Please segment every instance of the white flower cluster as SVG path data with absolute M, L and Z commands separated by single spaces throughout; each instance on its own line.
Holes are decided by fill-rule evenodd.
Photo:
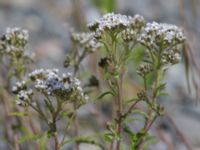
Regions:
M 117 30 L 119 30 L 119 32 L 130 27 L 134 29 L 135 30 L 136 28 L 141 29 L 142 25 L 143 27 L 145 23 L 145 21 L 143 17 L 139 15 L 136 15 L 133 17 L 119 14 L 109 13 L 107 14 L 106 14 L 101 18 L 95 21 L 94 23 L 88 24 L 88 28 L 92 31 L 95 32 L 95 36 L 96 38 L 100 38 L 102 35 L 104 31 L 113 32 Z
M 87 26 L 91 29 L 95 29 L 98 28 L 100 30 L 104 30 L 108 29 L 109 30 L 116 29 L 116 28 L 124 26 L 124 27 L 128 26 L 130 22 L 128 21 L 133 18 L 132 17 L 124 15 L 111 13 L 108 13 L 103 16 L 103 17 L 98 20 L 97 20 L 93 23 L 92 23 Z
M 29 89 L 28 91 L 27 86 L 27 81 L 24 81 L 20 82 L 16 82 L 16 84 L 17 85 L 13 86 L 12 91 L 15 95 L 16 93 L 19 99 L 17 102 L 18 105 L 26 106 L 28 105 L 26 104 L 31 102 L 32 95 L 33 97 L 33 93 L 32 89 Z
M 177 26 L 169 24 L 160 24 L 156 22 L 152 22 L 154 23 L 147 23 L 145 28 L 143 32 L 138 40 L 140 43 L 146 46 L 151 48 L 155 48 L 160 45 L 167 47 L 170 47 L 183 42 L 185 39 L 185 37 L 181 28 L 178 28 Z
M 174 25 L 168 24 L 161 24 L 154 22 L 152 23 L 147 23 L 146 26 L 143 31 L 138 40 L 139 42 L 150 50 L 156 50 L 159 54 L 158 58 L 159 57 L 161 57 L 161 63 L 164 64 L 175 64 L 179 62 L 181 57 L 180 56 L 180 49 L 184 42 L 186 38 L 183 33 L 182 29 Z
M 7 28 L 6 32 L 1 38 L 0 43 L 0 47 L 1 51 L 5 51 L 3 52 L 10 54 L 15 54 L 17 52 L 23 52 L 26 45 L 27 45 L 28 41 L 29 35 L 27 30 L 24 30 L 20 28 L 16 27 L 17 28 Z
M 80 44 L 78 45 L 86 50 L 93 52 L 97 50 L 100 46 L 100 44 L 94 37 L 94 33 L 73 33 L 72 35 L 72 39 L 75 43 Z
M 69 101 L 73 103 L 76 107 L 78 107 L 86 101 L 87 97 L 84 93 L 82 87 L 80 86 L 80 82 L 77 78 L 73 77 L 71 73 L 63 74 L 60 77 L 59 74 L 58 69 L 39 69 L 32 72 L 28 75 L 29 78 L 33 83 L 35 89 L 43 94 L 54 97 L 60 99 L 64 101 Z M 27 82 L 23 82 L 24 84 L 20 83 L 19 85 L 18 82 L 14 88 L 13 86 L 13 92 L 17 94 L 20 100 L 29 100 L 31 91 L 26 89 L 28 88 L 23 88 L 25 84 Z
M 122 32 L 122 38 L 123 40 L 128 42 L 131 41 L 135 41 L 137 37 L 138 32 L 130 28 L 128 28 L 123 31 Z

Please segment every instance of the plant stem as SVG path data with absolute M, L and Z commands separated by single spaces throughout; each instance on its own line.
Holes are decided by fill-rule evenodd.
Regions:
M 153 105 L 155 104 L 158 97 L 157 94 L 158 90 L 157 89 L 160 83 L 160 79 L 161 73 L 162 73 L 160 68 L 161 62 L 161 52 L 160 50 L 159 55 L 157 62 L 157 65 L 155 66 L 156 72 L 156 77 L 155 84 L 153 90 L 153 95 L 151 103 L 148 105 Z M 157 110 L 152 109 L 154 110 L 151 109 L 153 108 L 149 108 L 148 113 L 150 114 L 153 112 L 151 111 L 156 111 L 156 114 L 154 114 L 153 119 L 150 115 L 147 119 L 144 126 L 143 130 L 145 135 L 146 135 L 148 131 L 156 119 L 158 115 L 157 114 Z M 144 141 L 144 137 L 146 136 L 143 136 L 139 141 L 137 145 L 136 144 L 136 149 L 140 149 Z M 144 76 L 144 84 L 145 92 L 147 92 L 147 89 L 146 76 Z M 148 101 L 150 102 L 149 99 Z
M 123 117 L 127 117 L 132 111 L 136 105 L 139 101 L 140 100 L 136 100 L 129 108 L 126 113 L 124 113 Z
M 116 150 L 120 150 L 121 144 L 121 140 L 122 124 L 122 110 L 123 112 L 122 103 L 122 95 L 123 91 L 122 93 L 123 77 L 123 70 L 121 66 L 120 68 L 119 61 L 121 60 L 118 60 L 117 53 L 117 35 L 113 34 L 111 38 L 112 38 L 112 49 L 111 51 L 112 55 L 112 59 L 115 66 L 115 68 L 119 75 L 116 79 L 116 77 L 113 78 L 115 78 L 115 82 L 117 87 L 116 91 L 117 95 L 116 97 L 117 103 L 116 102 L 117 108 L 116 113 L 117 117 L 116 115 L 117 124 L 116 122 L 117 128 L 117 134 L 118 134 L 116 146 Z
M 114 141 L 113 140 L 110 146 L 109 150 L 113 150 Z
M 144 78 L 144 83 L 145 93 L 147 90 L 147 85 L 146 76 L 145 74 L 143 80 Z
M 60 148 L 59 149 L 59 144 L 58 139 L 57 132 L 55 132 L 54 135 L 55 148 L 55 150 L 59 150 Z
M 121 140 L 122 124 L 122 109 L 123 111 L 122 104 L 122 86 L 123 78 L 123 74 L 121 74 L 117 82 L 118 88 L 118 98 L 117 96 L 118 104 L 117 102 L 118 107 L 117 114 L 119 117 L 117 121 L 118 125 L 117 124 L 118 128 L 118 133 L 119 139 L 117 139 L 117 143 L 116 150 L 120 150 Z
M 68 129 L 69 129 L 72 124 L 72 123 L 75 118 L 75 114 L 73 114 L 69 120 L 64 130 L 64 134 L 62 139 L 59 145 L 59 147 L 60 149 L 63 145 L 65 141 L 64 141 L 66 137 Z
M 79 134 L 79 126 L 77 116 L 75 118 L 75 135 L 78 136 Z M 79 145 L 78 141 L 77 143 L 76 141 L 76 150 L 80 150 Z
M 148 120 L 145 125 L 144 130 L 144 134 L 146 135 L 148 131 L 156 119 L 157 117 L 157 115 L 154 115 L 153 119 L 148 119 Z M 136 149 L 139 150 L 140 150 L 141 147 L 143 143 L 144 139 L 145 136 L 141 137 L 141 138 L 137 145 L 136 144 Z

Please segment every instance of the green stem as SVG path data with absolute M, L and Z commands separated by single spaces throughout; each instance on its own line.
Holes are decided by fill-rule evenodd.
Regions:
M 54 135 L 55 148 L 55 150 L 60 150 L 58 138 L 57 132 L 55 132 Z
M 152 125 L 155 121 L 157 117 L 157 115 L 155 114 L 152 119 L 148 119 L 148 121 L 147 121 L 143 130 L 144 132 L 144 136 L 140 138 L 140 139 L 137 145 L 136 144 L 136 149 L 139 150 L 140 150 L 141 147 L 144 141 L 144 138 L 151 127 Z
M 29 104 L 31 107 L 32 108 L 41 116 L 39 117 L 43 117 L 41 118 L 45 120 L 44 121 L 48 124 L 49 122 L 47 118 L 37 103 L 36 102 L 37 106 L 38 107 L 36 107 L 30 103 Z
M 73 114 L 70 118 L 66 126 L 65 125 L 64 133 L 63 137 L 60 144 L 59 143 L 59 148 L 61 148 L 64 144 L 65 141 L 64 141 L 66 137 L 68 129 L 69 129 L 75 117 L 75 114 Z
M 116 146 L 116 150 L 120 150 L 121 144 L 121 140 L 122 124 L 122 110 L 123 112 L 122 103 L 122 90 L 123 78 L 123 74 L 122 72 L 118 73 L 121 74 L 117 77 L 116 81 L 117 89 L 117 98 L 116 96 L 117 100 L 117 113 L 116 111 L 117 119 L 117 127 L 118 137 Z M 118 64 L 119 62 L 118 61 L 117 54 L 116 35 L 113 34 L 112 39 L 112 49 L 113 59 L 115 66 L 115 68 L 119 67 Z M 120 72 L 122 69 L 123 68 L 119 68 Z
M 145 92 L 147 91 L 147 86 L 146 75 L 144 75 L 143 80 L 144 80 L 144 84 Z
M 118 111 L 117 115 L 119 116 L 117 120 L 118 126 L 118 130 L 117 128 L 119 139 L 117 139 L 117 143 L 116 150 L 120 150 L 121 140 L 122 125 L 122 116 L 121 118 L 122 114 L 122 90 L 121 92 L 122 88 L 122 78 L 121 76 L 118 80 L 118 98 L 117 96 L 118 104 L 117 102 L 118 106 L 118 110 L 116 111 Z
M 155 110 L 154 108 L 154 106 L 152 110 L 152 105 L 153 107 L 156 102 L 158 97 L 157 98 L 158 89 L 157 89 L 160 84 L 162 71 L 161 68 L 161 61 L 162 47 L 158 54 L 157 59 L 157 63 L 156 61 L 155 68 L 156 78 L 153 90 L 153 94 L 152 101 L 147 100 L 149 108 L 148 107 L 149 111 L 148 109 L 148 114 L 152 114 L 153 111 L 155 111 L 155 113 L 153 116 L 154 117 L 150 116 L 149 116 L 146 121 L 143 129 L 144 133 L 144 134 L 145 136 L 146 135 L 148 131 L 152 125 L 155 121 L 158 115 L 157 110 L 157 109 Z M 136 149 L 140 149 L 144 141 L 144 136 L 139 140 L 139 141 L 137 145 L 136 144 Z M 144 75 L 144 86 L 146 92 L 147 90 L 146 77 Z M 154 61 L 153 58 L 154 60 L 153 54 L 152 56 L 151 50 L 148 51 L 150 52 L 152 59 L 152 61 Z

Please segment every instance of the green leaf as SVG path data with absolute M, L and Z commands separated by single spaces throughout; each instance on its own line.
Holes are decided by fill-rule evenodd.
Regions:
M 50 112 L 53 113 L 54 111 L 54 109 L 51 103 L 46 99 L 44 99 L 45 104 Z
M 25 142 L 29 140 L 36 140 L 41 137 L 39 136 L 41 135 L 37 135 L 31 134 L 26 136 L 25 136 L 21 138 L 20 138 L 18 142 L 21 143 Z
M 105 133 L 103 137 L 105 141 L 110 142 L 110 144 L 113 140 L 114 136 L 112 133 Z
M 111 91 L 107 91 L 103 93 L 99 96 L 98 97 L 97 99 L 101 99 L 107 95 L 111 95 L 114 96 L 116 95 Z
M 153 73 L 148 74 L 146 77 L 147 88 L 148 87 L 150 87 L 153 83 L 155 79 L 155 73 L 151 72 Z
M 162 93 L 159 93 L 156 95 L 160 97 L 161 96 L 168 96 L 169 94 L 165 92 L 160 92 Z
M 61 112 L 60 116 L 64 117 L 68 117 L 70 113 L 65 111 L 63 112 Z
M 159 91 L 157 90 L 162 90 L 166 88 L 166 83 L 161 83 L 157 88 L 156 90 Z
M 148 149 L 149 146 L 157 143 L 159 141 L 153 136 L 149 136 L 151 135 L 147 136 L 146 135 L 145 141 L 142 147 L 142 149 Z
M 114 11 L 116 6 L 115 1 L 116 0 L 91 0 L 91 1 L 93 4 L 95 6 L 99 9 L 105 13 L 112 12 Z
M 154 64 L 153 63 L 151 60 L 145 59 L 143 61 L 150 64 Z
M 132 56 L 132 60 L 134 60 L 133 63 L 137 66 L 140 64 L 144 57 L 145 53 L 145 48 L 142 46 L 137 46 L 133 52 L 132 54 L 131 52 Z
M 131 111 L 133 112 L 132 113 L 136 114 L 140 114 L 141 115 L 145 117 L 143 118 L 148 118 L 148 114 L 147 114 L 143 111 L 139 109 L 135 109 Z
M 141 118 L 137 117 L 132 118 L 134 117 L 132 117 L 127 119 L 126 118 L 126 123 L 130 123 L 135 121 L 144 122 L 146 120 L 144 118 L 140 117 Z
M 21 117 L 28 116 L 28 113 L 24 112 L 12 112 L 7 115 L 12 116 L 16 116 Z
M 78 136 L 78 137 L 73 138 L 65 141 L 64 143 L 65 144 L 63 145 L 68 144 L 72 142 L 83 143 L 94 145 L 102 149 L 102 150 L 106 150 L 105 149 L 103 145 L 99 143 L 94 140 L 90 139 L 92 137 L 82 137 Z
M 47 133 L 45 132 L 43 136 L 42 136 L 40 141 L 39 148 L 41 150 L 46 150 L 46 145 L 47 137 Z
M 138 97 L 133 97 L 133 98 L 126 100 L 125 104 L 129 104 L 128 105 L 133 102 L 136 101 L 138 101 Z
M 132 138 L 134 135 L 134 134 L 129 127 L 130 126 L 124 125 L 124 129 L 123 127 L 124 132 L 128 134 L 129 138 L 132 139 Z
M 75 140 L 75 141 L 79 143 L 84 143 L 94 145 L 102 149 L 103 150 L 105 150 L 105 148 L 103 147 L 104 146 L 94 140 L 90 139 L 87 137 L 80 137 Z
M 155 96 L 158 96 L 160 92 L 166 88 L 166 83 L 162 83 L 156 88 L 155 92 Z

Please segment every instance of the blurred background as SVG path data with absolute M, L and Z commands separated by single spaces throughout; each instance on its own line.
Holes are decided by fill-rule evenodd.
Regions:
M 34 52 L 37 66 L 45 68 L 58 68 L 63 69 L 63 63 L 65 54 L 71 49 L 70 34 L 71 30 L 80 31 L 87 31 L 86 24 L 98 18 L 103 14 L 109 12 L 114 12 L 132 16 L 136 14 L 143 15 L 146 20 L 151 22 L 155 21 L 168 23 L 183 27 L 188 40 L 186 49 L 183 54 L 183 60 L 181 64 L 173 66 L 167 73 L 166 80 L 168 82 L 167 89 L 169 96 L 160 100 L 165 106 L 166 112 L 166 116 L 159 119 L 156 125 L 152 130 L 159 138 L 159 142 L 151 147 L 152 150 L 182 150 L 189 149 L 200 150 L 200 106 L 199 102 L 200 90 L 200 41 L 200 0 L 0 0 L 0 31 L 1 35 L 5 31 L 7 27 L 21 27 L 29 30 L 30 36 L 29 49 Z M 89 114 L 86 110 L 92 109 L 93 105 L 88 105 L 80 110 L 80 116 L 87 118 Z M 0 144 L 0 149 L 3 149 L 4 142 L 1 139 Z M 82 150 L 89 150 L 89 147 L 82 146 Z

